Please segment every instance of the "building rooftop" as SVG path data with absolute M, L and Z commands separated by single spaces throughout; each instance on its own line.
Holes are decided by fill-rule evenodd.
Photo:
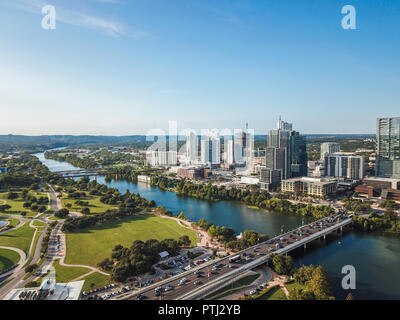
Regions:
M 283 181 L 294 182 L 298 181 L 300 182 L 304 182 L 318 184 L 323 185 L 338 181 L 336 180 L 338 179 L 326 177 L 322 178 L 310 177 L 295 177 L 297 178 L 293 178 L 282 180 Z
M 377 177 L 367 177 L 363 179 L 366 180 L 379 181 L 392 182 L 400 182 L 400 179 L 391 178 Z
M 57 283 L 53 280 L 49 279 L 45 279 L 42 283 L 40 287 L 36 288 L 20 288 L 11 290 L 3 300 L 78 300 L 85 280 L 65 283 Z

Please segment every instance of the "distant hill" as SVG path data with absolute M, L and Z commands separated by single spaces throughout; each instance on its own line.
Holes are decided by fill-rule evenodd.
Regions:
M 146 142 L 146 136 L 142 135 L 122 136 L 103 136 L 81 135 L 43 135 L 37 136 L 15 135 L 9 134 L 11 135 L 0 135 L 0 152 L 13 152 L 17 151 L 32 152 L 42 151 L 47 149 L 74 145 L 103 144 L 129 144 L 142 143 Z M 375 134 L 310 134 L 306 136 L 308 142 L 332 141 L 336 141 L 356 139 L 360 139 L 375 138 Z M 266 141 L 267 137 L 266 135 L 255 135 L 255 141 Z

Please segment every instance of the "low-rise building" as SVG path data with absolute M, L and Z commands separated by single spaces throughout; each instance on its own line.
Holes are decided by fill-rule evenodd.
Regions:
M 83 280 L 65 283 L 58 283 L 53 279 L 45 279 L 39 288 L 23 288 L 13 289 L 5 296 L 4 300 L 78 300 L 85 280 Z
M 151 182 L 151 178 L 150 176 L 142 175 L 138 175 L 137 178 L 138 181 L 141 182 L 149 183 Z
M 177 172 L 178 177 L 186 179 L 201 179 L 205 177 L 205 168 L 203 167 L 180 167 Z M 207 174 L 209 174 L 209 171 L 207 171 Z
M 326 195 L 336 193 L 337 187 L 337 182 L 335 179 L 323 178 L 319 178 L 302 177 L 298 178 L 294 178 L 283 180 L 281 182 L 281 192 L 297 193 L 301 193 L 309 195 L 318 196 L 322 197 Z
M 398 202 L 400 202 L 400 190 L 389 189 L 385 189 L 384 191 L 383 189 L 381 195 L 382 199 L 388 200 L 392 200 Z
M 400 179 L 385 178 L 377 177 L 369 177 L 362 180 L 365 185 L 371 186 L 378 190 L 389 189 L 399 190 L 400 188 Z
M 377 196 L 377 194 L 374 188 L 374 187 L 366 185 L 360 185 L 355 188 L 355 192 L 361 195 L 363 195 L 367 197 L 372 197 Z
M 240 183 L 243 184 L 253 185 L 257 185 L 260 181 L 259 178 L 251 177 L 242 176 L 241 179 Z

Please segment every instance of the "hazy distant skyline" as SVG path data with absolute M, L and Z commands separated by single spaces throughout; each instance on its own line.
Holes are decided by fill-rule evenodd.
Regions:
M 199 132 L 201 128 L 235 129 L 244 128 L 246 123 L 258 134 L 266 134 L 268 130 L 275 128 L 278 117 L 293 124 L 293 129 L 305 134 L 375 133 L 377 117 L 400 116 L 400 63 L 399 59 L 400 3 L 396 1 L 366 1 L 270 0 L 135 0 L 2 0 L 0 4 L 0 35 L 2 40 L 0 54 L 0 93 L 1 121 L 0 134 L 18 134 L 33 135 L 54 134 L 127 135 L 144 134 L 152 128 L 168 129 L 168 120 L 178 120 L 178 129 L 192 128 Z M 41 7 L 46 4 L 55 5 L 57 12 L 57 30 L 46 31 L 41 28 Z M 357 9 L 357 30 L 342 30 L 341 25 L 341 7 L 352 4 Z

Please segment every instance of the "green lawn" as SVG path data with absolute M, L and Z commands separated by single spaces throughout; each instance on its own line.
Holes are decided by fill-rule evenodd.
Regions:
M 129 246 L 136 240 L 140 240 L 145 241 L 149 239 L 153 239 L 162 240 L 168 238 L 178 239 L 181 235 L 188 235 L 194 246 L 198 241 L 197 235 L 195 231 L 182 227 L 174 220 L 163 218 L 148 214 L 141 214 L 137 216 L 120 220 L 111 221 L 101 225 L 66 234 L 67 244 L 67 252 L 66 263 L 71 264 L 81 264 L 95 266 L 99 262 L 105 258 L 110 258 L 112 249 L 118 244 L 125 246 Z
M 43 231 L 39 230 L 38 231 L 35 235 L 33 244 L 32 249 L 32 253 L 31 251 L 30 255 L 25 264 L 25 266 L 29 265 L 32 261 L 34 254 L 39 238 Z
M 105 285 L 110 283 L 110 277 L 104 275 L 97 272 L 94 272 L 81 280 L 85 280 L 84 287 L 83 285 L 82 291 L 88 291 L 92 289 L 103 287 Z
M 282 290 L 278 285 L 270 290 L 265 294 L 258 298 L 257 300 L 287 300 L 285 293 Z
M 15 199 L 13 200 L 7 199 L 7 197 L 8 193 L 0 193 L 0 198 L 1 200 L 5 200 L 7 204 L 11 206 L 11 208 L 4 213 L 13 214 L 19 214 L 22 212 L 26 212 L 26 217 L 34 216 L 38 213 L 28 208 L 24 208 L 22 203 L 26 202 L 20 198 Z M 48 198 L 47 193 L 41 192 L 30 192 L 30 194 L 37 197 L 38 198 L 43 197 L 41 196 Z M 46 208 L 47 210 L 47 204 L 46 206 L 45 204 Z
M 43 222 L 38 220 L 34 220 L 32 224 L 34 225 L 32 226 L 39 227 L 45 227 L 46 225 L 47 224 Z
M 59 264 L 59 260 L 56 260 L 53 264 L 54 269 L 55 267 L 56 275 L 56 281 L 59 283 L 68 282 L 91 271 L 91 270 L 87 268 L 77 267 L 68 267 L 62 266 Z
M 0 249 L 0 272 L 9 268 L 15 265 L 19 261 L 20 257 L 18 253 L 12 250 L 4 249 Z
M 31 241 L 34 234 L 35 230 L 29 226 L 29 222 L 25 222 L 25 224 L 16 230 L 11 232 L 0 235 L 0 245 L 2 246 L 6 246 L 18 248 L 28 253 L 30 246 Z
M 15 226 L 19 225 L 20 221 L 18 219 L 11 218 L 7 219 L 7 220 L 11 221 L 10 222 L 8 225 L 8 226 L 13 227 L 17 227 Z
M 296 288 L 302 289 L 306 289 L 306 286 L 295 282 L 296 281 L 292 281 L 290 282 L 285 284 L 285 286 L 289 292 L 289 297 Z
M 81 212 L 84 207 L 76 205 L 75 202 L 79 200 L 86 202 L 89 202 L 88 208 L 89 207 L 91 213 L 100 213 L 117 208 L 117 206 L 110 205 L 102 203 L 99 196 L 89 196 L 84 198 L 78 199 L 74 199 L 66 197 L 61 199 L 63 207 L 68 209 L 69 211 L 76 212 Z M 65 205 L 70 204 L 71 204 L 71 208 L 69 208 Z

